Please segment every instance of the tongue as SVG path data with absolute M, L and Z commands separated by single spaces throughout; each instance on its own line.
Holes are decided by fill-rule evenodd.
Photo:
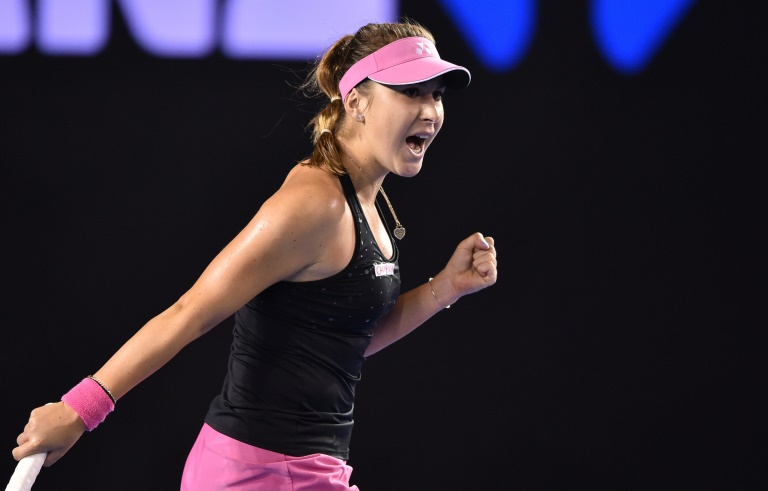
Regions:
M 417 137 L 413 136 L 411 136 L 406 139 L 407 146 L 408 145 L 412 150 L 416 150 L 420 149 L 421 145 L 421 139 Z

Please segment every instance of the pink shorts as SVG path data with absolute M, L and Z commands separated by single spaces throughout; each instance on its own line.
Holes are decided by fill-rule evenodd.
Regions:
M 357 486 L 348 486 L 352 468 L 345 461 L 323 454 L 314 454 L 302 457 L 294 457 L 266 450 L 240 442 L 218 432 L 205 423 L 186 461 L 180 491 L 212 491 L 225 490 L 254 491 L 258 490 L 279 491 L 359 491 Z

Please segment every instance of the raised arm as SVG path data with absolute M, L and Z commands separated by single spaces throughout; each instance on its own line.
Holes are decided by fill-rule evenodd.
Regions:
M 373 333 L 373 337 L 365 355 L 370 356 L 403 337 L 415 329 L 440 310 L 447 308 L 463 296 L 480 290 L 494 284 L 497 278 L 497 269 L 496 250 L 493 238 L 484 236 L 478 232 L 460 242 L 444 269 L 431 280 L 401 295 L 392 310 L 380 320 Z

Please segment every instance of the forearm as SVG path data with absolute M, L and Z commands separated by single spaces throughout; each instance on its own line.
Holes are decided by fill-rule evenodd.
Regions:
M 372 340 L 364 356 L 370 356 L 402 338 L 414 330 L 435 314 L 458 299 L 457 295 L 448 282 L 437 276 L 431 285 L 427 282 L 401 295 L 392 310 L 383 318 L 379 322 L 373 332 Z
M 18 447 L 14 448 L 13 455 L 17 460 L 34 453 L 48 453 L 44 465 L 51 465 L 67 452 L 86 430 L 90 431 L 100 423 L 114 407 L 111 397 L 95 384 L 103 384 L 115 399 L 119 398 L 166 363 L 187 344 L 215 325 L 221 314 L 205 316 L 194 307 L 184 307 L 184 302 L 178 302 L 150 321 L 116 352 L 111 358 L 94 376 L 97 382 L 85 379 L 62 397 L 62 402 L 43 406 L 32 411 L 29 422 L 24 431 L 17 439 Z M 204 325 L 202 318 L 209 319 Z
M 182 348 L 205 332 L 204 326 L 198 326 L 191 322 L 181 306 L 174 305 L 148 322 L 122 346 L 94 376 L 108 388 L 117 400 L 173 358 Z

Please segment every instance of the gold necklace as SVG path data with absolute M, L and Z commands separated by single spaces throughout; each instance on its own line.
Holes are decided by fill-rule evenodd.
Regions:
M 395 221 L 396 226 L 392 234 L 399 240 L 403 239 L 405 235 L 406 231 L 405 229 L 399 221 L 391 203 L 388 197 L 383 188 L 383 186 L 379 186 L 379 190 L 383 196 L 393 217 Z M 373 180 L 350 155 L 350 158 L 353 162 L 358 168 L 369 180 L 374 187 L 377 186 Z

